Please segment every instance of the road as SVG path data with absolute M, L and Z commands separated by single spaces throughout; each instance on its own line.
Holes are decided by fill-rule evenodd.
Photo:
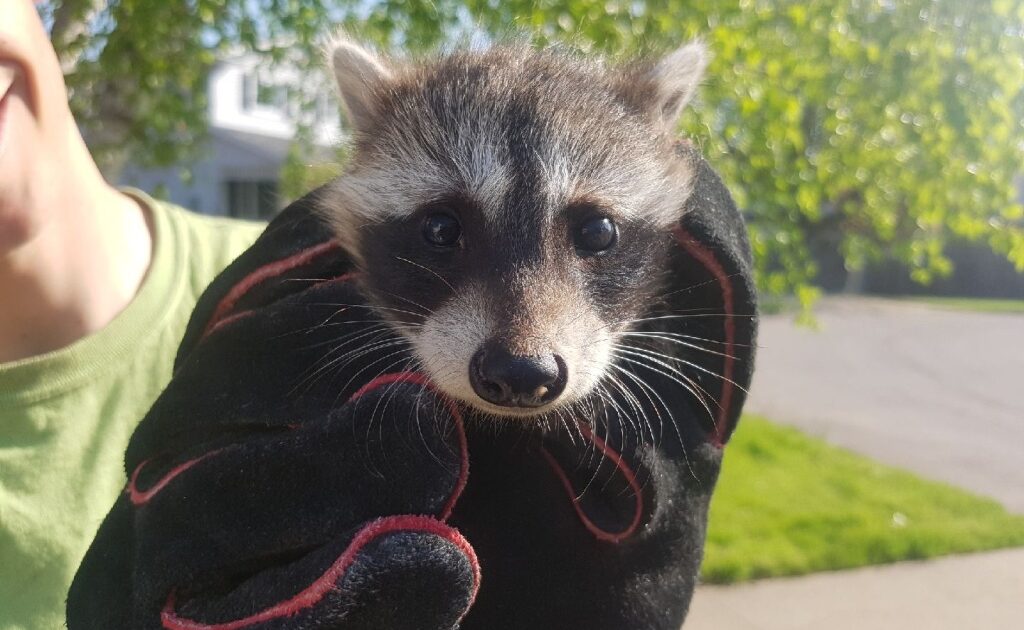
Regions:
M 950 310 L 910 302 L 860 298 L 827 298 L 817 306 L 818 331 L 797 327 L 787 315 L 762 318 L 756 370 L 747 409 L 882 461 L 995 498 L 1012 511 L 1024 513 L 1024 315 L 979 313 Z
M 702 586 L 698 588 L 684 630 L 904 630 L 911 628 L 926 630 L 961 630 L 979 628 L 990 630 L 1018 630 L 1024 618 L 1024 549 L 943 558 L 925 562 L 912 562 L 794 578 L 778 579 L 727 587 Z

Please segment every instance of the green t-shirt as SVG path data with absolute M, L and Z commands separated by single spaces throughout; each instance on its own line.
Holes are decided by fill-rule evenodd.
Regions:
M 103 518 L 126 483 L 122 456 L 135 426 L 170 379 L 174 355 L 195 302 L 207 284 L 260 234 L 261 225 L 200 216 L 129 190 L 130 194 L 153 210 L 154 248 L 150 269 L 134 300 L 105 328 L 62 349 L 47 354 L 0 365 L 0 629 L 63 627 L 66 593 L 78 565 Z

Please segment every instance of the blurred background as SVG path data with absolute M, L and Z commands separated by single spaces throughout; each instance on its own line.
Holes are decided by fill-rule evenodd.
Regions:
M 715 55 L 699 97 L 679 130 L 694 140 L 727 183 L 749 224 L 764 309 L 758 367 L 745 420 L 729 450 L 713 509 L 704 575 L 688 628 L 902 628 L 912 622 L 927 628 L 1019 627 L 1024 617 L 1024 297 L 1024 5 L 1020 0 L 665 0 L 52 0 L 39 6 L 63 65 L 76 118 L 106 176 L 202 213 L 267 219 L 293 199 L 341 171 L 346 133 L 319 48 L 337 25 L 398 55 L 513 37 L 621 59 L 667 51 L 694 37 L 704 38 Z M 927 562 L 904 562 L 996 549 Z

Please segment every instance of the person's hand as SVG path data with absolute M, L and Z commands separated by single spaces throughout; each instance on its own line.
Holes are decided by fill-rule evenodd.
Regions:
M 130 483 L 102 526 L 73 583 L 68 600 L 68 628 L 381 628 L 438 629 L 454 627 L 472 602 L 480 579 L 474 551 L 460 534 L 444 523 L 465 483 L 468 465 L 460 411 L 436 395 L 420 375 L 402 370 L 378 350 L 395 341 L 358 296 L 345 259 L 301 203 L 274 222 L 260 240 L 216 281 L 197 308 L 176 362 L 176 376 L 134 434 L 125 459 Z

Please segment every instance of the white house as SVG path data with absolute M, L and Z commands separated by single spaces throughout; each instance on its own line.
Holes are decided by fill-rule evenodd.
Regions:
M 337 145 L 342 139 L 339 109 L 328 82 L 313 82 L 286 68 L 273 65 L 256 55 L 244 54 L 222 59 L 212 69 L 208 84 L 209 128 L 209 146 L 205 147 L 201 158 L 184 169 L 177 167 L 150 169 L 128 164 L 119 176 L 118 184 L 157 193 L 175 203 L 204 214 L 267 219 L 279 209 L 282 201 L 278 195 L 279 173 L 296 132 L 296 122 L 302 120 L 310 127 L 315 145 L 326 148 Z M 296 98 L 290 98 L 300 90 L 315 106 L 312 112 L 300 112 Z M 183 180 L 183 170 L 191 174 Z

